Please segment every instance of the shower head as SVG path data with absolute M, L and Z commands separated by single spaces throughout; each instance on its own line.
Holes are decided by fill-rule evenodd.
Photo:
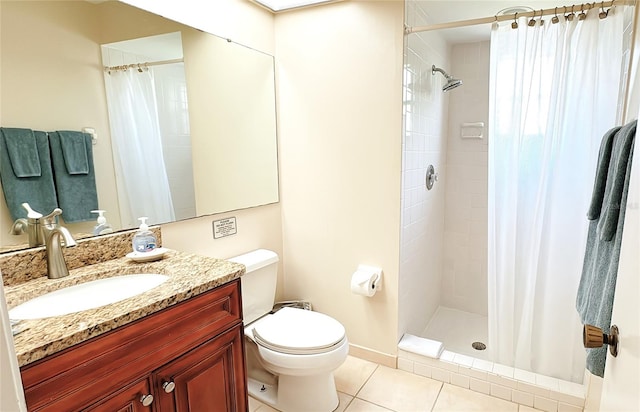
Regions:
M 463 84 L 462 80 L 454 78 L 448 74 L 442 69 L 438 68 L 434 65 L 432 65 L 432 75 L 435 75 L 436 72 L 440 72 L 446 78 L 447 82 L 442 88 L 443 92 L 446 92 L 459 86 Z

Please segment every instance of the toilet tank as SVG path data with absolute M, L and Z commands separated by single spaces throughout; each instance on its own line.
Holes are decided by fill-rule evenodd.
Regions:
M 277 268 L 279 259 L 277 253 L 264 249 L 260 249 L 245 254 L 228 259 L 233 262 L 240 263 L 246 266 L 246 272 L 241 278 L 243 317 L 245 325 L 250 323 L 272 310 L 275 300 L 275 296 L 277 281 Z

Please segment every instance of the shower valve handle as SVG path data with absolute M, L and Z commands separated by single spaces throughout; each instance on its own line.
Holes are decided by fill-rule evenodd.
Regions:
M 433 165 L 428 165 L 425 180 L 426 189 L 431 190 L 434 184 L 438 179 L 439 178 L 438 173 L 435 172 L 435 167 L 434 169 Z
M 583 326 L 583 343 L 585 348 L 598 348 L 604 345 L 609 345 L 610 352 L 615 358 L 618 354 L 619 332 L 618 327 L 615 325 L 611 326 L 609 334 L 603 333 L 602 329 L 588 324 Z

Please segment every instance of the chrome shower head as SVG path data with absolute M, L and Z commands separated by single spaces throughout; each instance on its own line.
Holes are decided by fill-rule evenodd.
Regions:
M 432 75 L 435 75 L 436 72 L 440 72 L 446 78 L 447 82 L 442 88 L 443 92 L 446 92 L 459 86 L 463 84 L 462 80 L 454 78 L 441 69 L 436 67 L 435 65 L 432 65 Z

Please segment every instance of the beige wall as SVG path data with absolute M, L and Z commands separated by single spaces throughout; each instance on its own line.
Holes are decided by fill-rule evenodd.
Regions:
M 196 254 L 224 259 L 236 256 L 252 250 L 263 248 L 277 252 L 281 259 L 279 264 L 278 279 L 277 299 L 281 300 L 283 296 L 282 286 L 284 282 L 283 275 L 282 230 L 281 211 L 280 204 L 273 204 L 264 206 L 182 221 L 162 226 L 162 238 L 164 247 Z M 219 239 L 213 239 L 213 221 L 235 216 L 237 224 L 237 234 Z
M 281 14 L 276 17 L 276 66 L 278 94 L 281 189 L 284 251 L 285 297 L 310 299 L 316 309 L 337 319 L 345 325 L 350 343 L 395 356 L 397 339 L 400 201 L 402 51 L 403 47 L 403 3 L 398 1 L 350 1 Z M 359 264 L 379 266 L 384 270 L 383 289 L 371 299 L 350 293 L 350 277 Z

